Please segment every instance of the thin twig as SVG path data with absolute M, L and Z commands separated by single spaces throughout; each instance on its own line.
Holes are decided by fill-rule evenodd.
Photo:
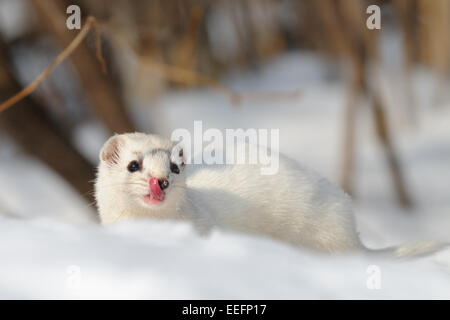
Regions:
M 105 36 L 119 47 L 125 47 L 127 51 L 133 54 L 144 71 L 162 79 L 176 83 L 189 86 L 204 86 L 209 87 L 219 92 L 228 97 L 233 105 L 239 104 L 244 100 L 262 101 L 290 99 L 294 99 L 299 98 L 302 94 L 301 88 L 291 91 L 273 91 L 269 92 L 257 91 L 252 92 L 246 91 L 238 92 L 227 86 L 218 80 L 208 76 L 198 71 L 169 64 L 159 61 L 149 56 L 139 56 L 130 45 L 120 40 L 118 36 L 112 32 L 108 25 L 105 25 Z
M 228 87 L 217 80 L 209 77 L 199 72 L 175 66 L 160 62 L 148 57 L 141 57 L 140 61 L 143 65 L 145 70 L 149 71 L 154 75 L 167 80 L 186 85 L 195 86 L 208 86 L 228 96 L 233 104 L 238 104 L 244 99 L 264 101 L 272 100 L 291 99 L 298 98 L 301 94 L 301 90 L 299 89 L 287 92 L 278 91 L 266 92 L 250 92 L 246 91 L 242 92 L 238 92 Z
M 97 39 L 97 58 L 101 64 L 103 72 L 106 72 L 106 65 L 104 60 L 102 56 L 101 48 L 100 33 L 97 22 L 95 18 L 90 15 L 86 20 L 85 24 L 78 34 L 72 41 L 55 59 L 34 81 L 15 95 L 10 98 L 1 104 L 0 105 L 0 112 L 2 112 L 15 104 L 29 95 L 47 78 L 54 68 L 68 57 L 81 43 L 86 37 L 91 29 L 92 27 L 95 30 Z

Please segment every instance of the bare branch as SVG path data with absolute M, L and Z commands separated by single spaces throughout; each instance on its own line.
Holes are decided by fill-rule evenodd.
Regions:
M 86 37 L 91 29 L 94 28 L 97 39 L 97 58 L 101 64 L 103 72 L 106 72 L 106 65 L 104 60 L 102 56 L 101 48 L 100 35 L 97 22 L 95 18 L 90 16 L 86 20 L 85 24 L 78 34 L 72 41 L 55 59 L 35 80 L 22 90 L 1 104 L 0 105 L 0 113 L 12 106 L 16 103 L 29 95 L 47 78 L 54 68 L 66 59 L 80 44 Z

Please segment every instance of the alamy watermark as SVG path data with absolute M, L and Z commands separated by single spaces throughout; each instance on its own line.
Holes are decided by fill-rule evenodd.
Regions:
M 69 30 L 77 30 L 81 29 L 81 8 L 77 5 L 69 5 L 66 10 L 66 12 L 69 16 L 66 20 L 66 25 Z M 377 5 L 369 5 L 366 9 L 366 13 L 370 15 L 366 20 L 366 27 L 370 30 L 375 30 L 373 29 L 381 30 L 381 8 Z
M 180 128 L 172 131 L 171 140 L 177 142 L 177 147 L 183 148 L 184 156 L 187 163 L 212 165 L 217 164 L 243 164 L 260 165 L 260 171 L 262 175 L 272 175 L 277 173 L 279 168 L 279 129 L 261 129 L 250 128 L 245 130 L 241 128 L 237 129 L 225 129 L 225 136 L 221 130 L 214 128 L 210 128 L 204 131 L 202 121 L 194 121 L 193 137 L 188 129 Z
M 66 277 L 66 287 L 71 290 L 76 290 L 80 289 L 81 285 L 82 276 L 81 275 L 81 268 L 77 265 L 71 265 L 66 268 L 67 279 Z
M 81 29 L 81 10 L 79 6 L 77 5 L 71 5 L 67 7 L 66 12 L 66 13 L 69 14 L 68 18 L 66 20 L 66 25 L 69 30 L 74 30 L 74 29 L 78 30 Z
M 366 19 L 366 25 L 369 30 L 373 30 L 375 29 L 380 30 L 381 28 L 381 10 L 379 6 L 377 5 L 371 5 L 367 7 L 366 12 L 366 13 L 371 15 Z
M 376 265 L 369 265 L 366 271 L 369 276 L 368 277 L 366 283 L 367 288 L 370 290 L 380 290 L 381 288 L 381 270 L 380 266 Z

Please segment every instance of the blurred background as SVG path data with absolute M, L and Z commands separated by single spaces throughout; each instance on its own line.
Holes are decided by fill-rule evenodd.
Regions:
M 67 30 L 67 6 L 75 4 L 81 8 L 82 26 L 88 16 L 96 17 L 101 35 L 101 46 L 107 69 L 105 74 L 97 58 L 95 33 L 91 32 L 69 57 L 53 71 L 36 91 L 0 114 L 0 213 L 17 217 L 52 216 L 80 221 L 97 220 L 92 192 L 99 149 L 110 134 L 137 130 L 169 136 L 175 128 L 193 129 L 193 120 L 202 120 L 204 128 L 280 128 L 280 150 L 317 171 L 345 189 L 355 200 L 360 230 L 368 242 L 379 243 L 422 237 L 447 238 L 450 225 L 450 103 L 449 82 L 450 45 L 450 0 L 392 0 L 388 1 L 340 0 L 224 0 L 212 1 L 190 0 L 104 0 L 86 1 L 64 0 L 0 0 L 0 101 L 5 101 L 35 79 L 76 36 L 80 30 Z M 381 30 L 368 30 L 366 8 L 373 3 L 381 7 Z
M 163 0 L 0 0 L 0 298 L 248 298 L 385 298 L 449 298 L 449 256 L 398 264 L 390 260 L 378 261 L 372 256 L 324 257 L 271 240 L 216 230 L 207 238 L 199 238 L 187 224 L 149 220 L 103 228 L 99 226 L 92 189 L 99 149 L 111 134 L 138 130 L 170 137 L 174 129 L 185 128 L 192 132 L 195 120 L 202 120 L 203 129 L 280 129 L 279 151 L 314 169 L 352 195 L 357 224 L 363 243 L 372 249 L 417 240 L 450 241 L 450 103 L 449 77 L 450 49 L 450 0 Z M 81 42 L 30 95 L 2 111 L 4 102 L 36 79 L 83 31 L 67 29 L 68 6 L 77 4 L 81 10 L 81 27 L 92 27 Z M 366 27 L 368 5 L 377 5 L 381 10 L 381 28 L 371 30 Z M 382 290 L 369 290 L 367 278 L 374 263 L 382 269 Z M 89 16 L 95 17 L 97 28 L 87 22 Z

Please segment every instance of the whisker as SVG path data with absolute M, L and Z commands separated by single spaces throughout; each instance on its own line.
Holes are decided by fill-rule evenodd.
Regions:
M 127 183 L 118 183 L 106 185 L 101 185 L 101 188 L 109 187 L 124 186 L 135 185 L 143 187 L 147 187 L 148 186 L 140 183 L 129 183 L 125 182 Z
M 88 203 L 87 208 L 90 208 L 96 206 L 96 201 L 92 201 L 94 202 Z
M 179 188 L 188 189 L 186 186 L 178 185 L 174 185 L 171 187 L 175 188 Z

